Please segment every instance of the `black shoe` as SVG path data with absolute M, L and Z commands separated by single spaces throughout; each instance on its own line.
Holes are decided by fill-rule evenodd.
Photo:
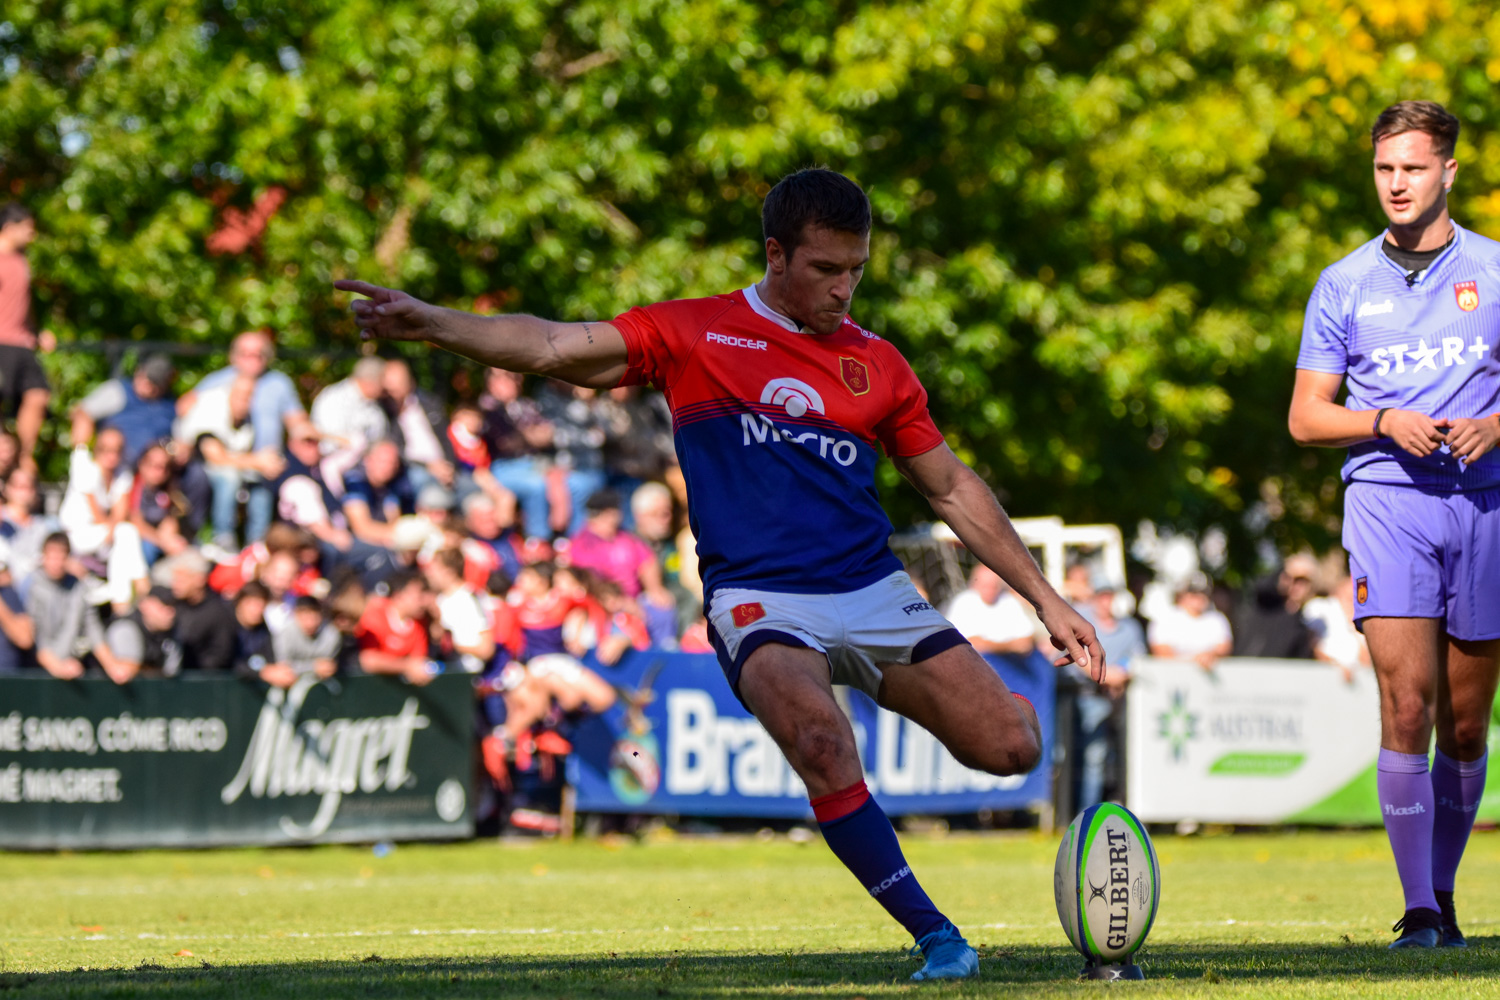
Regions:
M 1441 928 L 1443 919 L 1438 911 L 1426 908 L 1416 908 L 1407 910 L 1401 919 L 1391 929 L 1401 934 L 1389 947 L 1390 949 L 1423 948 L 1438 948 L 1442 942 Z
M 1458 925 L 1452 891 L 1435 893 L 1439 906 L 1441 918 L 1441 935 L 1443 947 L 1466 948 L 1468 943 Z

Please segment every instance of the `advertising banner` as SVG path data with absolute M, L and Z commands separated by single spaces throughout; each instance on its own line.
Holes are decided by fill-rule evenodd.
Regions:
M 623 692 L 619 705 L 577 729 L 568 775 L 577 792 L 577 810 L 588 812 L 799 818 L 811 816 L 806 791 L 769 735 L 735 698 L 712 654 L 629 653 L 616 668 L 601 671 Z M 932 815 L 1031 807 L 1051 801 L 1050 767 L 1044 764 L 1026 776 L 996 777 L 961 766 L 929 733 L 906 719 L 880 709 L 861 692 L 847 691 L 847 705 L 863 761 L 868 786 L 887 813 Z M 1010 688 L 1033 701 L 1043 728 L 1043 761 L 1051 761 L 1056 671 L 1044 656 L 988 658 Z
M 227 677 L 141 679 L 120 687 L 105 679 L 61 682 L 47 677 L 0 677 L 0 848 L 109 848 L 262 844 L 465 837 L 473 833 L 469 793 L 473 773 L 474 709 L 471 681 L 460 676 L 440 676 L 420 689 L 394 678 L 356 677 L 319 682 L 310 676 L 285 691 L 256 681 Z
M 1144 659 L 1132 663 L 1133 678 L 1127 694 L 1127 795 L 1129 808 L 1146 822 L 1194 821 L 1245 824 L 1380 825 L 1375 777 L 1380 736 L 1378 691 L 1372 670 L 1361 670 L 1348 682 L 1336 668 L 1314 661 L 1222 659 L 1209 672 L 1190 662 Z M 1492 781 L 1478 809 L 1479 819 L 1500 820 L 1500 788 Z M 1495 747 L 1497 731 L 1492 725 L 1490 743 Z

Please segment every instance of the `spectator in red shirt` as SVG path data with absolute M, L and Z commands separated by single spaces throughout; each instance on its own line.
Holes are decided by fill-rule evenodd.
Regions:
M 428 667 L 429 638 L 426 617 L 432 600 L 426 579 L 418 571 L 401 571 L 390 578 L 388 596 L 371 597 L 354 633 L 359 646 L 359 665 L 366 673 L 404 676 L 412 684 L 425 685 L 433 676 Z

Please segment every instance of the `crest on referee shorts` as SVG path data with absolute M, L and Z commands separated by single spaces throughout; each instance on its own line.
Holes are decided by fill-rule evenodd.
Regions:
M 841 375 L 846 386 L 854 395 L 859 396 L 869 392 L 870 384 L 867 368 L 864 364 L 850 357 L 839 356 Z
M 1368 587 L 1368 577 L 1360 577 L 1355 584 L 1355 595 L 1357 603 L 1364 604 L 1367 602 L 1369 596 Z
M 1472 280 L 1455 283 L 1454 287 L 1457 303 L 1460 309 L 1467 312 L 1475 311 L 1479 304 L 1479 299 L 1477 287 L 1477 281 Z
M 732 617 L 734 624 L 737 628 L 744 628 L 765 617 L 766 613 L 763 605 L 759 602 L 739 604 L 732 608 Z

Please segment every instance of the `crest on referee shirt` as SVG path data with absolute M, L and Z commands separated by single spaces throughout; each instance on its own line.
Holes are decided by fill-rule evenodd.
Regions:
M 1479 298 L 1477 288 L 1477 281 L 1472 280 L 1455 283 L 1454 288 L 1458 306 L 1462 310 L 1468 312 L 1474 311 L 1479 306 Z
M 846 386 L 854 395 L 859 396 L 869 391 L 870 383 L 867 369 L 864 364 L 852 358 L 845 356 L 839 356 L 841 375 Z
M 1356 581 L 1355 588 L 1356 602 L 1362 605 L 1366 603 L 1369 595 L 1367 577 L 1361 577 Z

